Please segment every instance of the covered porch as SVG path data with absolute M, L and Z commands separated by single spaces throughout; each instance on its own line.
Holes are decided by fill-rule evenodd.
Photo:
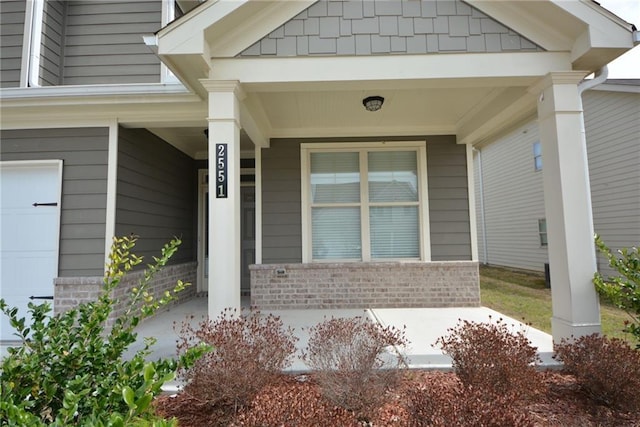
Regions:
M 241 307 L 242 246 L 241 159 L 255 158 L 255 248 L 251 282 L 252 297 L 261 285 L 269 296 L 284 294 L 277 286 L 295 270 L 305 270 L 305 287 L 315 273 L 315 265 L 336 264 L 332 279 L 344 269 L 374 269 L 380 261 L 403 272 L 416 264 L 427 270 L 440 269 L 440 262 L 467 263 L 476 269 L 474 286 L 477 290 L 477 249 L 472 155 L 474 145 L 487 144 L 518 124 L 535 116 L 539 122 L 544 166 L 544 187 L 553 292 L 553 335 L 555 340 L 600 331 L 599 306 L 591 278 L 596 268 L 581 100 L 584 78 L 633 46 L 631 31 L 625 23 L 589 2 L 513 2 L 451 1 L 329 2 L 324 0 L 285 2 L 207 2 L 161 30 L 152 42 L 163 61 L 187 87 L 209 103 L 205 123 L 209 137 L 201 157 L 207 159 L 211 189 L 207 204 L 208 279 L 201 289 L 208 292 L 207 313 L 213 318 L 224 309 Z M 429 300 L 420 307 L 480 306 L 479 293 L 463 303 L 445 286 L 441 301 Z M 402 295 L 409 303 L 385 303 L 378 307 L 413 307 L 426 286 L 420 284 Z M 301 294 L 301 306 L 310 290 L 285 281 L 285 294 Z M 346 275 L 339 285 L 343 290 L 360 289 L 358 277 Z M 386 50 L 387 33 L 396 31 L 405 41 Z M 402 280 L 392 272 L 387 279 L 391 286 L 421 281 Z M 276 298 L 264 308 L 294 308 L 290 301 L 279 305 Z M 376 304 L 360 295 L 355 303 L 364 309 Z M 366 99 L 373 97 L 381 101 L 380 108 L 368 108 Z M 434 26 L 422 30 L 416 21 L 425 18 Z M 412 21 L 411 27 L 394 26 L 393 21 Z

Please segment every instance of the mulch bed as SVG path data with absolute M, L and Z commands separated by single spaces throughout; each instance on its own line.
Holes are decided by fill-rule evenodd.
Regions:
M 412 426 L 417 424 L 411 417 L 412 394 L 421 388 L 429 387 L 443 394 L 452 394 L 461 385 L 454 373 L 427 371 L 410 371 L 400 385 L 389 393 L 386 404 L 371 417 L 368 424 L 358 419 L 349 411 L 330 405 L 322 396 L 319 388 L 310 376 L 293 376 L 284 374 L 274 383 L 264 388 L 248 408 L 234 408 L 213 406 L 185 392 L 172 396 L 159 396 L 155 402 L 157 412 L 167 418 L 176 417 L 180 427 L 222 426 L 263 426 L 329 427 L 392 426 Z M 526 425 L 582 427 L 601 426 L 640 427 L 640 414 L 617 411 L 595 403 L 580 390 L 573 376 L 554 371 L 540 372 L 543 384 L 541 392 L 519 405 L 515 405 L 509 410 L 520 411 L 529 419 Z M 462 426 L 465 422 L 455 423 Z M 503 425 L 490 423 L 486 425 Z

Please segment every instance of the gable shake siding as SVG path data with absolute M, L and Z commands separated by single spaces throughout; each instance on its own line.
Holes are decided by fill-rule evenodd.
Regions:
M 19 87 L 22 56 L 26 0 L 2 0 L 0 18 L 0 87 Z
M 160 60 L 143 42 L 142 35 L 152 34 L 161 28 L 161 10 L 162 2 L 154 0 L 140 0 L 135 2 L 120 0 L 101 1 L 93 0 L 82 1 L 78 0 L 67 1 L 67 11 L 63 66 L 63 85 L 74 85 L 118 83 L 152 83 L 160 81 Z
M 119 128 L 118 172 L 116 210 L 116 235 L 138 235 L 139 239 L 136 246 L 136 253 L 151 261 L 151 256 L 157 256 L 161 247 L 175 236 L 183 239 L 178 251 L 171 259 L 172 264 L 196 259 L 196 236 L 197 174 L 194 160 L 156 136 L 143 129 Z
M 1 134 L 0 154 L 2 161 L 63 159 L 63 167 L 60 242 L 60 252 L 58 275 L 62 277 L 93 276 L 102 276 L 104 269 L 105 225 L 106 211 L 108 128 L 75 128 L 69 129 L 3 130 Z
M 495 52 L 536 51 L 542 49 L 510 29 L 460 0 L 351 0 L 345 1 L 321 0 L 316 3 L 242 52 L 238 56 L 283 56 L 340 55 L 416 54 L 463 52 Z

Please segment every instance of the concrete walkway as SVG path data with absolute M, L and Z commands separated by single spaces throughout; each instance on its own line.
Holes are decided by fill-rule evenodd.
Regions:
M 364 316 L 384 326 L 406 327 L 405 334 L 410 344 L 400 350 L 410 368 L 439 369 L 451 369 L 451 359 L 435 346 L 436 339 L 448 334 L 448 329 L 456 326 L 460 320 L 479 322 L 494 322 L 500 318 L 515 331 L 523 331 L 536 348 L 545 366 L 552 366 L 557 364 L 552 358 L 553 348 L 551 335 L 525 325 L 518 321 L 485 307 L 475 308 L 422 308 L 400 309 L 374 309 L 362 310 L 352 309 L 330 310 L 288 310 L 262 311 L 266 314 L 271 313 L 280 317 L 284 324 L 293 328 L 295 334 L 299 339 L 297 346 L 299 350 L 306 347 L 308 340 L 308 328 L 327 318 Z M 176 353 L 176 344 L 180 325 L 185 319 L 193 317 L 190 322 L 195 325 L 206 316 L 207 298 L 196 298 L 177 306 L 138 326 L 139 342 L 130 350 L 134 351 L 142 347 L 143 338 L 149 336 L 157 337 L 158 341 L 153 347 L 152 360 L 162 357 L 173 357 Z M 303 371 L 308 370 L 297 354 L 291 369 L 293 371 Z M 172 327 L 176 323 L 176 330 Z

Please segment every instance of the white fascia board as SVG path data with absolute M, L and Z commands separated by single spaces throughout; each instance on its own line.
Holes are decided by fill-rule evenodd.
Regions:
M 123 95 L 169 94 L 181 93 L 188 94 L 189 92 L 182 84 L 176 83 L 167 84 L 155 83 L 149 83 L 145 84 L 92 85 L 62 86 L 46 86 L 34 88 L 6 88 L 0 89 L 0 99 L 4 100 L 14 98 L 44 97 L 57 96 L 70 96 Z
M 385 56 L 350 57 L 245 58 L 221 59 L 214 61 L 211 78 L 217 80 L 237 80 L 242 82 L 244 88 L 249 91 L 252 84 L 283 84 L 283 90 L 291 90 L 296 83 L 321 83 L 329 87 L 332 83 L 346 82 L 424 80 L 441 80 L 445 79 L 462 80 L 468 79 L 478 86 L 484 84 L 477 79 L 533 77 L 543 76 L 552 71 L 570 70 L 571 66 L 568 53 L 548 52 L 528 52 L 526 53 L 497 53 Z
M 575 40 L 571 50 L 571 60 L 579 66 L 585 62 L 585 58 L 589 58 L 586 63 L 593 66 L 600 59 L 600 67 L 604 66 L 611 60 L 634 46 L 632 25 L 619 18 L 605 9 L 592 2 L 556 0 L 552 0 L 554 4 L 576 17 L 585 23 L 585 29 Z M 610 52 L 603 52 L 610 49 Z
M 293 1 L 251 1 L 251 7 L 231 19 L 222 22 L 206 31 L 206 38 L 209 44 L 211 57 L 234 57 L 280 26 L 284 24 L 315 3 L 318 0 L 297 0 Z
M 158 51 L 160 55 L 185 54 L 203 54 L 205 51 L 205 44 L 204 31 L 209 27 L 249 2 L 251 0 L 221 0 L 217 1 L 209 1 L 196 8 L 183 17 L 175 21 L 158 31 Z

